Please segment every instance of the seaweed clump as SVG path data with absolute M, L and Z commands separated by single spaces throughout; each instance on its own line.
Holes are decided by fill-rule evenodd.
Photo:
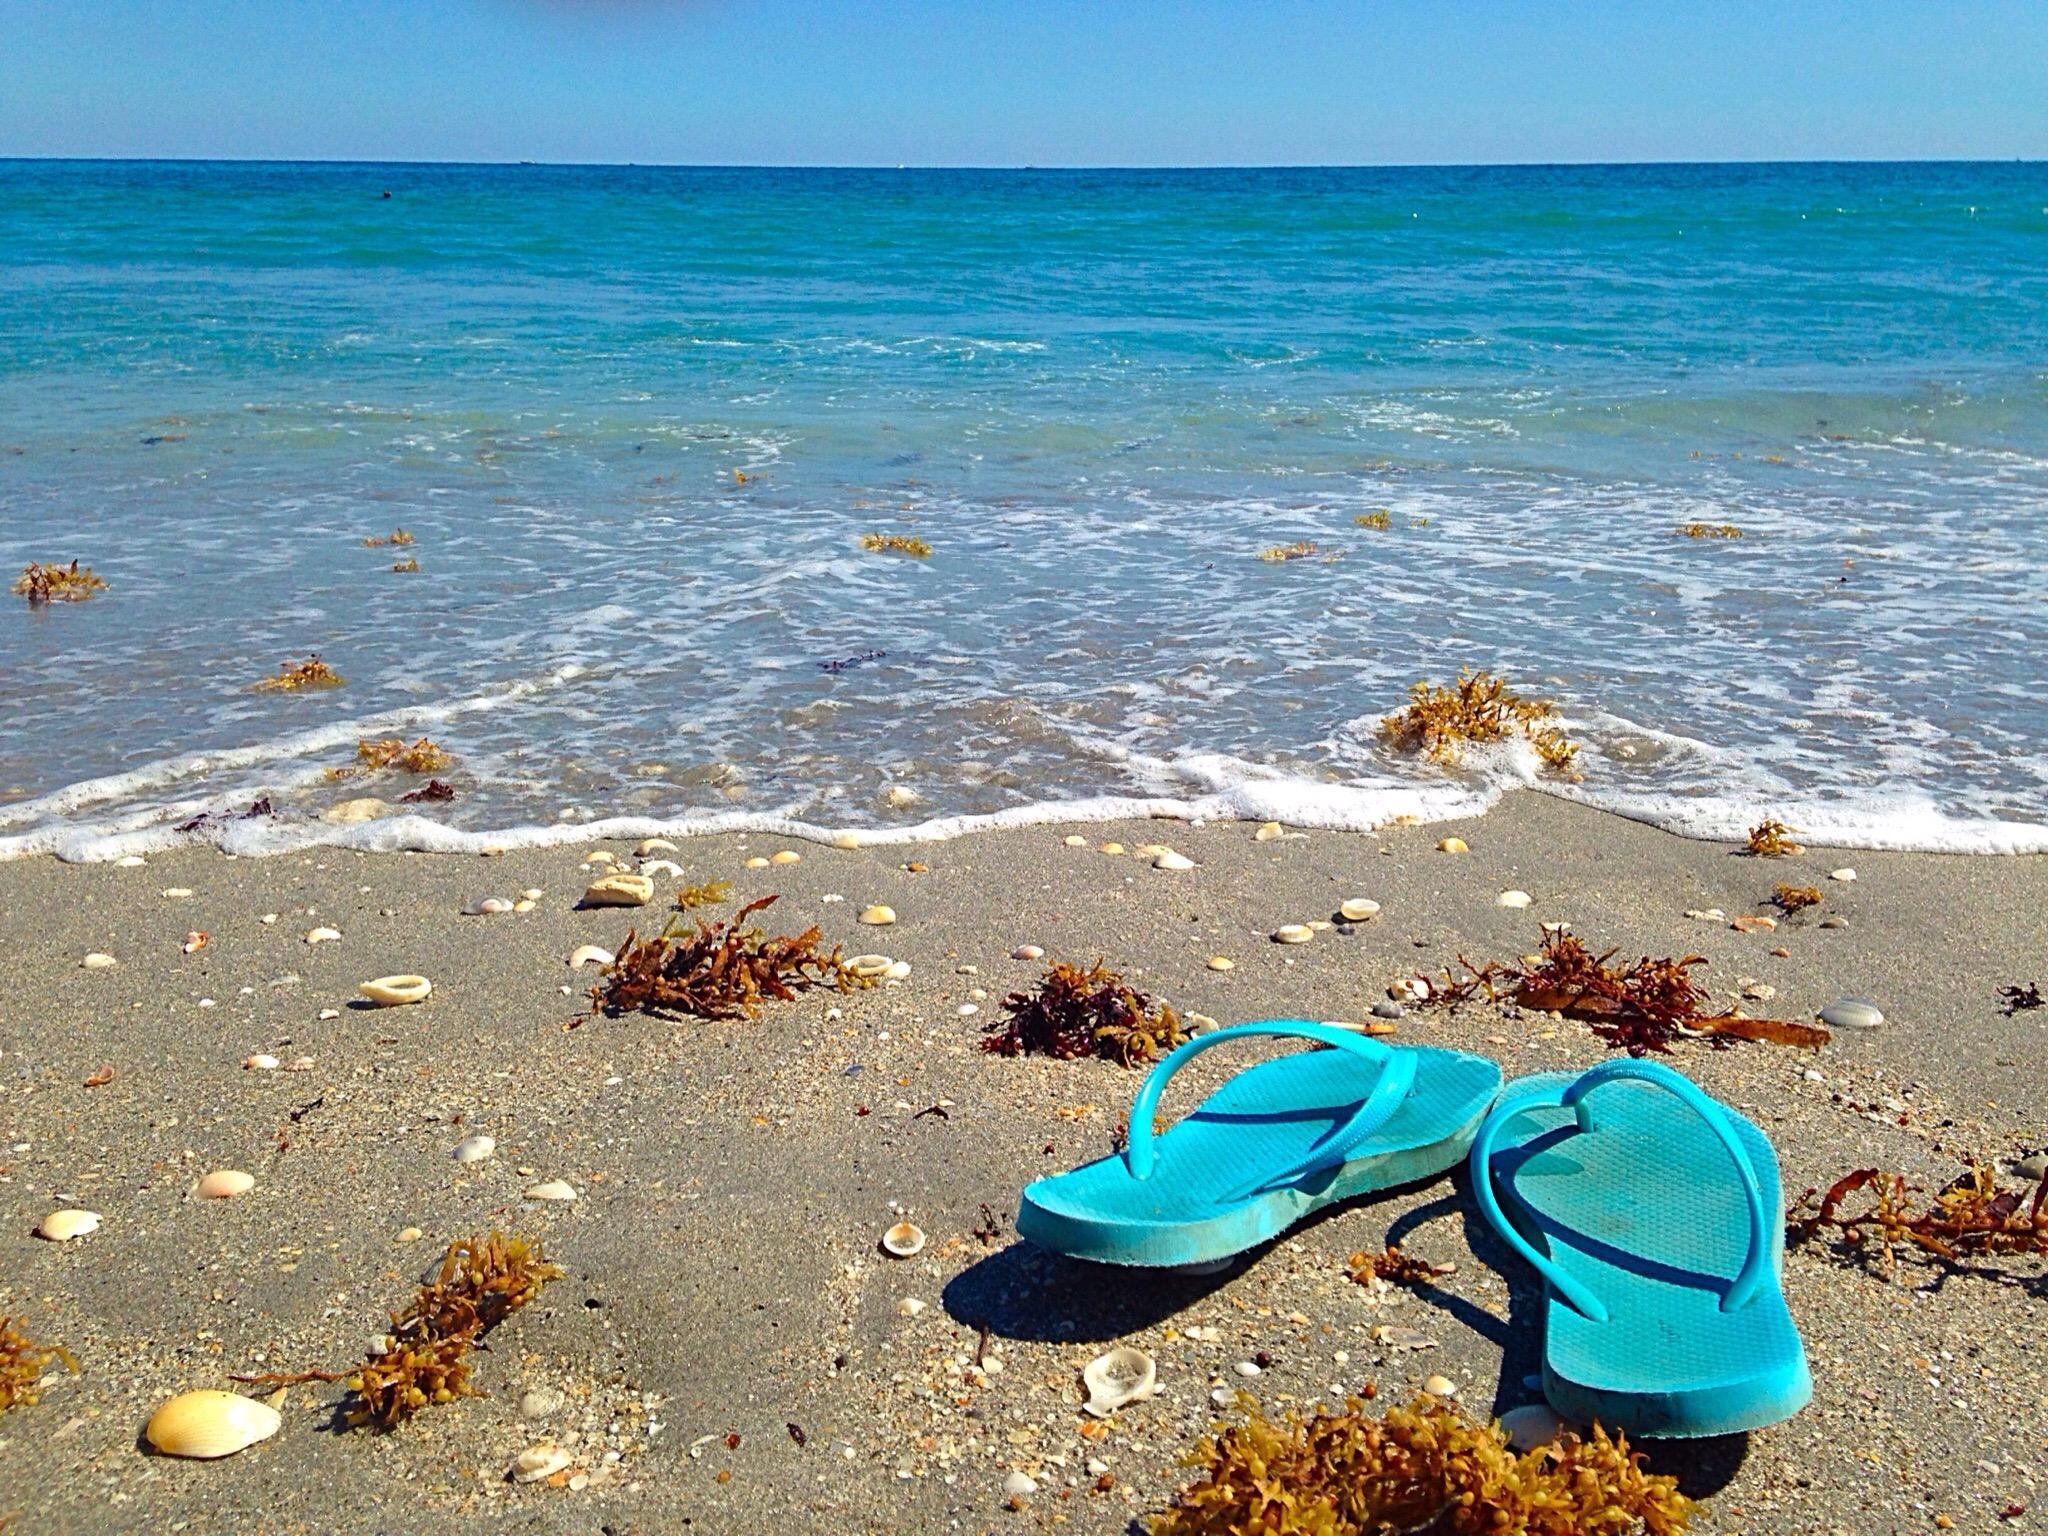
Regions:
M 862 549 L 872 552 L 899 553 L 922 559 L 929 558 L 933 552 L 930 544 L 920 537 L 900 535 L 867 534 L 860 539 Z
M 1411 688 L 1409 705 L 1381 720 L 1381 733 L 1399 749 L 1420 751 L 1434 761 L 1451 766 L 1460 761 L 1467 743 L 1488 743 L 1521 738 L 1531 743 L 1543 765 L 1555 772 L 1569 772 L 1579 748 L 1550 722 L 1556 711 L 1550 702 L 1526 698 L 1511 690 L 1504 680 L 1487 672 L 1462 669 L 1454 686 L 1434 686 L 1420 681 Z
M 1455 1266 L 1437 1265 L 1404 1253 L 1390 1242 L 1383 1251 L 1356 1251 L 1349 1256 L 1347 1267 L 1351 1279 L 1362 1286 L 1376 1279 L 1399 1285 L 1420 1286 L 1455 1273 Z
M 1002 1001 L 1003 1017 L 991 1023 L 981 1043 L 985 1051 L 1005 1056 L 1040 1054 L 1066 1060 L 1098 1055 L 1129 1067 L 1151 1062 L 1189 1038 L 1175 1009 L 1130 986 L 1119 973 L 1109 970 L 1099 957 L 1090 968 L 1064 962 L 1051 962 L 1035 993 L 1014 992 Z
M 1822 892 L 1817 887 L 1805 886 L 1795 886 L 1785 883 L 1779 883 L 1774 888 L 1770 901 L 1789 916 L 1821 904 L 1824 899 Z
M 1357 526 L 1375 530 L 1387 530 L 1391 523 L 1390 513 L 1383 508 L 1372 512 L 1356 515 L 1354 521 Z
M 10 588 L 14 594 L 24 596 L 32 607 L 46 605 L 54 601 L 72 602 L 83 601 L 110 586 L 106 581 L 75 559 L 67 565 L 31 562 Z
M 1725 540 L 1739 540 L 1744 536 L 1740 528 L 1731 524 L 1712 524 L 1694 521 L 1682 525 L 1674 531 L 1678 534 L 1694 539 Z
M 1320 548 L 1314 541 L 1298 541 L 1290 544 L 1271 546 L 1261 551 L 1259 557 L 1263 562 L 1280 563 L 1311 557 L 1320 552 Z
M 417 558 L 413 557 L 394 563 L 391 567 L 392 573 L 418 573 L 421 568 Z
M 39 1401 L 39 1380 L 52 1362 L 62 1363 L 74 1375 L 79 1368 L 75 1358 L 65 1347 L 38 1345 L 19 1330 L 18 1319 L 0 1315 L 0 1416 L 15 1407 L 32 1405 Z
M 1622 969 L 1609 965 L 1616 951 L 1596 955 L 1574 935 L 1561 927 L 1545 929 L 1542 953 L 1527 969 L 1495 963 L 1476 969 L 1460 957 L 1467 974 L 1458 978 L 1447 969 L 1439 980 L 1428 981 L 1428 1002 L 1455 1007 L 1482 994 L 1490 1001 L 1509 1000 L 1518 1005 L 1587 1022 L 1597 1037 L 1633 1056 L 1669 1053 L 1673 1042 L 1685 1034 L 1703 1035 L 1718 1048 L 1737 1038 L 1817 1049 L 1832 1037 L 1825 1027 L 1781 1020 L 1745 1018 L 1730 1011 L 1709 1014 L 1702 1009 L 1709 996 L 1691 977 L 1692 970 L 1707 963 L 1703 956 L 1643 958 Z
M 1834 1231 L 1837 1249 L 1850 1257 L 1878 1258 L 1883 1274 L 1895 1273 L 1901 1249 L 1958 1269 L 1976 1259 L 2015 1255 L 2048 1256 L 2048 1173 L 2037 1182 L 2030 1195 L 1999 1187 L 1994 1165 L 1975 1161 L 1924 1205 L 1912 1198 L 1925 1190 L 1898 1173 L 1864 1167 L 1840 1178 L 1814 1203 L 1815 1187 L 1805 1191 L 1788 1216 L 1789 1236 L 1794 1242 L 1810 1242 L 1823 1229 Z M 1862 1208 L 1845 1214 L 1844 1204 L 1860 1193 L 1869 1197 Z
M 613 1017 L 632 1012 L 687 1015 L 713 1020 L 759 1017 L 765 999 L 792 1000 L 801 992 L 827 987 L 842 993 L 874 985 L 874 978 L 857 974 L 842 958 L 839 946 L 820 951 L 821 930 L 814 925 L 799 935 L 768 938 L 758 929 L 745 926 L 745 919 L 779 899 L 771 894 L 741 907 L 728 922 L 697 922 L 690 932 L 679 915 L 658 935 L 641 941 L 630 931 L 613 964 L 590 993 L 594 1009 Z
M 315 653 L 302 661 L 282 664 L 277 675 L 260 680 L 253 687 L 254 691 L 298 691 L 310 688 L 340 687 L 345 680 Z
M 677 910 L 686 912 L 702 906 L 722 903 L 730 897 L 732 890 L 731 882 L 714 879 L 702 883 L 685 887 L 678 891 L 674 904 Z
M 1341 1413 L 1317 1407 L 1307 1418 L 1292 1413 L 1278 1423 L 1262 1416 L 1249 1396 L 1239 1395 L 1245 1420 L 1207 1437 L 1187 1463 L 1201 1472 L 1149 1526 L 1153 1536 L 1377 1536 L 1396 1531 L 1458 1536 L 1676 1536 L 1688 1529 L 1691 1507 L 1673 1477 L 1648 1473 L 1625 1439 L 1594 1426 L 1588 1439 L 1566 1432 L 1554 1443 L 1517 1455 L 1495 1425 L 1472 1423 L 1450 1404 L 1425 1394 L 1376 1418 L 1367 1415 L 1363 1398 L 1350 1398 Z
M 357 762 L 353 767 L 329 771 L 329 778 L 342 778 L 388 769 L 394 769 L 415 775 L 434 775 L 448 770 L 454 763 L 453 755 L 423 736 L 408 746 L 401 738 L 358 739 Z
M 1998 995 L 2004 1017 L 2014 1017 L 2022 1011 L 2028 1011 L 2048 1006 L 2048 998 L 2044 998 L 2040 983 L 2015 984 L 1999 986 Z
M 1803 846 L 1792 840 L 1792 829 L 1781 822 L 1768 818 L 1749 830 L 1747 834 L 1747 851 L 1751 856 L 1776 857 L 1796 855 L 1803 852 Z
M 405 547 L 415 544 L 415 537 L 411 532 L 397 527 L 389 536 L 373 536 L 365 537 L 362 542 L 365 547 Z

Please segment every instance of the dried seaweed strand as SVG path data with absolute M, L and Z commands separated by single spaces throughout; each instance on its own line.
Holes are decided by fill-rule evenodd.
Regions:
M 1440 1266 L 1404 1253 L 1390 1242 L 1383 1251 L 1356 1251 L 1349 1256 L 1347 1268 L 1352 1280 L 1363 1285 L 1376 1278 L 1395 1284 L 1414 1286 L 1427 1285 L 1435 1280 L 1455 1273 L 1455 1266 Z
M 1858 1169 L 1837 1180 L 1815 1204 L 1816 1188 L 1805 1190 L 1788 1215 L 1788 1238 L 1795 1243 L 1811 1242 L 1823 1230 L 1834 1232 L 1836 1251 L 1852 1258 L 1878 1257 L 1883 1274 L 1894 1275 L 1901 1250 L 1957 1269 L 1976 1259 L 2013 1255 L 2048 1256 L 2048 1173 L 2034 1186 L 2031 1195 L 1999 1187 L 1995 1165 L 1972 1160 L 1963 1172 L 1923 1205 L 1912 1197 L 1926 1192 L 1899 1173 L 1870 1168 Z M 1868 1202 L 1859 1210 L 1845 1210 L 1848 1201 L 1861 1193 Z
M 1051 961 L 1035 992 L 1010 994 L 1002 1003 L 1003 1016 L 990 1024 L 982 1042 L 985 1051 L 1006 1056 L 1041 1054 L 1065 1060 L 1097 1055 L 1130 1067 L 1153 1061 L 1189 1038 L 1175 1009 L 1130 986 L 1099 957 L 1091 967 Z
M 842 993 L 874 985 L 874 978 L 855 974 L 843 960 L 839 946 L 820 951 L 821 932 L 815 925 L 798 935 L 766 938 L 759 929 L 744 927 L 745 919 L 778 899 L 770 894 L 740 908 L 728 922 L 708 923 L 698 920 L 692 932 L 678 915 L 661 934 L 641 941 L 630 930 L 616 960 L 590 994 L 594 1010 L 613 1016 L 636 1011 L 723 1020 L 758 1017 L 766 999 L 786 1001 L 815 988 L 830 988 Z
M 74 558 L 68 565 L 33 562 L 26 566 L 11 588 L 12 594 L 24 596 L 32 607 L 46 605 L 54 601 L 72 602 L 83 601 L 110 585 Z
M 1550 722 L 1556 711 L 1550 702 L 1526 698 L 1513 691 L 1504 680 L 1484 671 L 1461 670 L 1455 685 L 1437 687 L 1421 681 L 1411 687 L 1409 705 L 1381 720 L 1381 734 L 1396 748 L 1420 752 L 1439 764 L 1454 765 L 1461 761 L 1466 746 L 1520 738 L 1529 741 L 1546 769 L 1568 774 L 1579 748 Z
M 1782 822 L 1768 818 L 1748 830 L 1746 849 L 1752 856 L 1767 857 L 1778 857 L 1795 855 L 1803 852 L 1803 847 L 1791 838 L 1792 829 Z
M 301 661 L 281 664 L 278 674 L 261 680 L 252 685 L 254 691 L 295 691 L 317 687 L 322 688 L 340 686 L 345 680 L 322 660 L 316 652 Z
M 39 1402 L 39 1380 L 53 1362 L 60 1363 L 74 1375 L 79 1368 L 76 1358 L 62 1345 L 48 1346 L 37 1344 L 20 1331 L 18 1318 L 0 1316 L 0 1416 L 15 1407 L 29 1406 Z

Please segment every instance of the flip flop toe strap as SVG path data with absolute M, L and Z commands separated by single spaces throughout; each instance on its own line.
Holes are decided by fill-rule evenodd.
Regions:
M 1271 1020 L 1225 1028 L 1196 1038 L 1163 1058 L 1146 1078 L 1132 1105 L 1125 1162 L 1134 1179 L 1148 1179 L 1156 1166 L 1157 1152 L 1153 1124 L 1157 1106 L 1168 1082 L 1189 1060 L 1205 1051 L 1250 1037 L 1291 1037 L 1314 1041 L 1350 1052 L 1380 1066 L 1377 1083 L 1348 1121 L 1314 1147 L 1310 1155 L 1292 1166 L 1275 1172 L 1266 1182 L 1272 1188 L 1346 1161 L 1352 1151 L 1391 1117 L 1411 1091 L 1416 1073 L 1416 1057 L 1413 1051 L 1396 1051 L 1370 1036 L 1309 1021 Z
M 1490 1174 L 1494 1143 L 1509 1120 L 1522 1109 L 1553 1104 L 1573 1110 L 1581 1133 L 1590 1128 L 1586 1099 L 1603 1084 L 1624 1079 L 1643 1082 L 1669 1091 L 1703 1120 L 1730 1156 L 1743 1188 L 1748 1219 L 1748 1246 L 1743 1265 L 1719 1303 L 1721 1312 L 1737 1311 L 1754 1298 L 1769 1268 L 1771 1249 L 1769 1235 L 1772 1216 L 1766 1207 L 1759 1179 L 1726 1111 L 1682 1074 L 1649 1061 L 1614 1060 L 1592 1068 L 1569 1083 L 1547 1090 L 1508 1097 L 1488 1116 L 1475 1139 L 1470 1154 L 1475 1197 L 1493 1228 L 1533 1266 L 1557 1295 L 1591 1321 L 1606 1322 L 1610 1311 L 1591 1289 L 1534 1247 L 1502 1212 Z

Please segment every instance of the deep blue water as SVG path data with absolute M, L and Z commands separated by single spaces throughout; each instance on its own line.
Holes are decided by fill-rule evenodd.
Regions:
M 1699 835 L 1728 836 L 1771 813 L 1822 839 L 1916 847 L 2048 848 L 2048 166 L 2027 164 L 1100 172 L 932 172 L 0 162 L 0 561 L 85 559 L 112 590 L 76 607 L 0 609 L 0 849 L 102 854 L 164 840 L 200 811 L 268 796 L 281 814 L 231 831 L 248 848 L 322 835 L 439 845 L 615 815 L 693 824 L 710 815 L 877 829 L 1127 797 L 1336 826 L 1473 809 L 1534 766 L 1512 754 L 1451 775 L 1388 753 L 1373 726 L 1414 681 L 1486 666 L 1557 702 L 1584 745 L 1581 780 L 1548 787 Z M 456 799 L 407 820 L 339 830 L 310 818 L 344 794 L 398 795 L 401 781 L 327 782 L 361 735 L 428 734 L 457 754 Z M 348 679 L 329 693 L 253 694 L 255 679 L 315 649 Z M 868 533 L 923 537 L 929 560 L 862 551 Z M 1677 537 L 1690 522 L 1739 526 L 1740 541 Z M 1318 554 L 1280 563 L 1259 552 L 1303 540 Z M 362 543 L 398 527 L 417 539 L 399 552 Z

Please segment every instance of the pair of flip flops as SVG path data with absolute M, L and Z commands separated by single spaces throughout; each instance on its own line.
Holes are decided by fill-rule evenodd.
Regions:
M 1803 1349 L 1782 1295 L 1783 1231 L 1777 1158 L 1762 1131 L 1667 1067 L 1619 1059 L 1583 1072 L 1534 1075 L 1503 1088 L 1500 1067 L 1481 1056 L 1426 1046 L 1393 1047 L 1349 1029 L 1285 1019 L 1237 1026 L 1199 1037 L 1161 1060 L 1138 1090 L 1125 1152 L 1029 1185 L 1019 1205 L 1018 1234 L 1044 1248 L 1100 1263 L 1154 1267 L 1199 1266 L 1227 1260 L 1332 1204 L 1433 1176 L 1469 1158 L 1478 1207 L 1502 1238 L 1545 1283 L 1544 1394 L 1561 1417 L 1649 1436 L 1698 1437 L 1756 1429 L 1794 1415 L 1812 1395 Z M 1331 1048 L 1272 1058 L 1237 1074 L 1166 1133 L 1154 1132 L 1154 1115 L 1169 1080 L 1197 1054 L 1256 1037 L 1293 1037 Z

